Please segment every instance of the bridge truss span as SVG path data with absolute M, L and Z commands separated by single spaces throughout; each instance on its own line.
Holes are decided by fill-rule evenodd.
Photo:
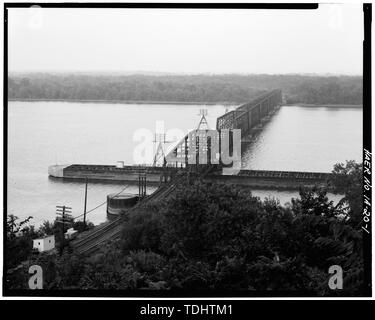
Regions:
M 243 104 L 234 110 L 231 111 L 222 116 L 217 119 L 217 130 L 226 129 L 241 129 L 242 133 L 242 136 L 244 136 L 253 128 L 260 124 L 263 118 L 267 116 L 277 108 L 282 102 L 282 93 L 280 89 L 276 89 L 265 93 L 251 101 L 247 103 Z
M 218 118 L 217 121 L 216 130 L 204 130 L 198 129 L 190 132 L 178 142 L 178 144 L 166 155 L 166 162 L 171 165 L 178 167 L 186 167 L 191 164 L 196 165 L 231 165 L 233 157 L 241 159 L 241 155 L 236 150 L 241 149 L 234 144 L 246 136 L 251 130 L 259 125 L 266 118 L 281 105 L 282 99 L 282 95 L 281 90 L 277 89 L 265 93 L 251 101 L 242 105 Z

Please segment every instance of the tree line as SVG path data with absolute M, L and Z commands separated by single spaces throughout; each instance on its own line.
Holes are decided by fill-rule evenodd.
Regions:
M 327 189 L 314 187 L 300 190 L 300 196 L 292 199 L 288 205 L 282 205 L 276 200 L 271 198 L 263 200 L 253 196 L 248 189 L 198 180 L 181 182 L 176 193 L 166 202 L 149 204 L 136 214 L 123 216 L 123 232 L 120 240 L 106 244 L 96 255 L 84 258 L 65 250 L 62 255 L 41 254 L 30 257 L 30 264 L 37 264 L 43 267 L 45 289 L 188 290 L 198 292 L 202 290 L 245 290 L 249 292 L 266 291 L 279 292 L 294 292 L 317 296 L 364 295 L 364 268 L 362 246 L 362 165 L 350 161 L 335 166 L 330 184 L 333 190 L 344 195 L 340 202 L 335 204 L 327 198 Z M 27 288 L 28 272 L 24 269 L 7 275 L 7 284 L 10 289 Z M 343 290 L 332 290 L 328 285 L 329 276 L 328 269 L 333 265 L 339 265 L 343 271 Z
M 132 75 L 88 74 L 63 74 L 31 73 L 29 74 L 12 74 L 8 76 L 8 99 L 23 100 L 33 99 L 40 100 L 66 100 L 70 101 L 85 100 L 122 101 L 178 102 L 183 103 L 193 102 L 210 103 L 221 103 L 225 102 L 238 104 L 249 101 L 266 90 L 278 88 L 283 90 L 287 103 L 332 104 L 362 104 L 362 76 L 328 76 L 306 75 L 240 75 L 236 74 L 220 75 Z

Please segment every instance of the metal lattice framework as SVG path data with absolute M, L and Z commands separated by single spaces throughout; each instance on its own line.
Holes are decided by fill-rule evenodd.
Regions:
M 181 166 L 185 167 L 189 164 L 219 164 L 219 155 L 220 151 L 218 147 L 220 146 L 220 138 L 218 130 L 206 130 L 194 130 L 192 131 L 182 139 L 179 142 L 168 154 L 166 157 L 167 162 L 176 166 Z
M 226 138 L 226 135 L 233 136 L 232 129 L 240 129 L 243 137 L 253 128 L 257 125 L 282 102 L 282 95 L 281 90 L 272 90 L 256 98 L 250 102 L 240 106 L 235 110 L 228 112 L 217 119 L 217 123 L 216 130 L 193 130 L 178 142 L 178 143 L 166 156 L 167 163 L 176 166 L 186 167 L 189 164 L 219 164 L 221 150 L 216 147 L 221 145 L 221 141 Z M 228 148 L 227 153 L 232 153 L 232 143 Z
M 268 92 L 256 98 L 250 102 L 244 104 L 240 106 L 235 110 L 229 112 L 222 116 L 217 119 L 217 130 L 228 129 L 241 129 L 243 136 L 262 121 L 261 120 L 277 107 L 282 101 L 282 94 L 281 90 L 277 89 Z

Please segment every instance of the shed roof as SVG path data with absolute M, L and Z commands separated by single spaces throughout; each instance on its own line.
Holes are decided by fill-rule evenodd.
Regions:
M 34 239 L 33 238 L 34 241 L 48 239 L 46 238 L 54 237 L 54 235 L 46 235 L 46 236 Z

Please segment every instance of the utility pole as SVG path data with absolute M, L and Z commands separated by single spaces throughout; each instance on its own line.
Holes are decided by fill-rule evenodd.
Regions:
M 14 228 L 16 224 L 15 225 L 15 221 L 18 219 L 13 215 L 11 215 L 9 216 L 10 224 L 10 228 L 11 236 L 15 235 L 14 234 Z
M 146 196 L 146 188 L 147 184 L 146 175 L 146 170 L 144 169 L 140 169 L 138 173 L 138 177 L 139 195 L 139 199 L 141 199 Z
M 71 212 L 72 208 L 64 205 L 65 206 L 56 206 L 56 213 L 58 216 L 56 220 L 57 220 L 57 222 L 62 224 L 62 230 L 61 249 L 61 254 L 62 254 L 65 244 L 65 232 L 64 227 L 66 223 L 70 223 L 72 220 Z
M 146 190 L 147 184 L 147 176 L 145 171 L 144 175 L 143 179 L 144 177 L 144 192 L 143 196 L 146 197 L 146 192 L 147 194 Z
M 85 182 L 85 192 L 84 209 L 84 216 L 83 220 L 84 226 L 84 230 L 86 230 L 86 216 L 87 200 L 87 195 L 88 179 L 86 175 Z

